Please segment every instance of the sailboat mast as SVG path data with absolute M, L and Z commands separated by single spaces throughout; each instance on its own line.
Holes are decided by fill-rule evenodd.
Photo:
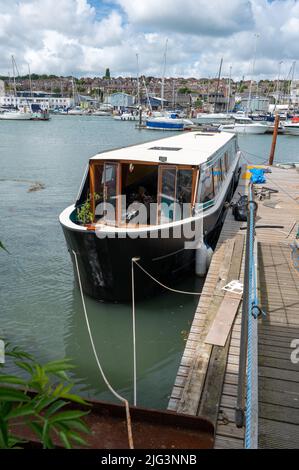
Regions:
M 32 85 L 31 76 L 30 65 L 28 62 L 28 69 L 29 79 L 30 93 L 30 97 L 32 97 Z
M 296 66 L 296 61 L 293 61 L 290 74 L 289 91 L 288 89 L 289 99 L 289 105 L 288 107 L 289 109 L 292 103 L 292 99 L 291 95 L 292 89 L 292 84 L 294 79 Z
M 151 104 L 149 95 L 145 80 L 144 76 L 143 78 L 143 82 L 146 94 L 148 104 L 150 111 L 151 113 L 152 111 L 152 106 Z
M 172 101 L 173 109 L 175 110 L 176 105 L 175 94 L 175 79 L 173 79 L 173 94 Z
M 230 66 L 229 79 L 228 87 L 228 91 L 227 108 L 227 116 L 229 113 L 230 102 L 231 90 L 231 84 L 232 70 L 232 66 Z
M 164 107 L 164 95 L 165 81 L 166 67 L 167 57 L 167 53 L 168 39 L 166 39 L 164 57 L 164 62 L 162 79 L 161 94 L 161 108 L 163 111 Z
M 214 114 L 216 111 L 216 107 L 218 100 L 219 89 L 220 85 L 220 81 L 222 69 L 223 62 L 223 58 L 221 58 L 219 70 L 217 84 L 216 95 L 214 105 Z
M 252 71 L 251 76 L 249 93 L 247 105 L 246 114 L 247 116 L 249 112 L 251 107 L 252 95 L 253 80 L 255 69 L 256 58 L 257 50 L 257 43 L 260 36 L 257 32 L 255 35 L 255 36 L 254 57 L 253 55 Z
M 16 85 L 15 68 L 15 64 L 14 57 L 13 55 L 11 56 L 12 60 L 12 65 L 13 77 L 14 91 L 14 95 L 16 99 L 17 94 Z
M 137 98 L 138 108 L 139 108 L 141 103 L 140 94 L 140 90 L 139 73 L 139 55 L 137 52 L 136 56 L 137 64 Z
M 73 96 L 74 106 L 76 106 L 75 91 L 74 77 L 72 75 L 72 88 Z
M 278 73 L 277 81 L 276 92 L 275 109 L 279 103 L 280 86 L 280 80 L 281 70 L 281 66 L 283 63 L 283 61 L 281 61 L 279 62 Z

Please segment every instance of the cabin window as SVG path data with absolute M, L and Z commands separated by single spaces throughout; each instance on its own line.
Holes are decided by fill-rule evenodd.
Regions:
M 157 201 L 158 183 L 158 165 L 149 165 L 130 163 L 130 164 L 121 164 L 122 171 L 121 186 L 121 196 L 122 214 L 121 219 L 122 223 L 134 222 L 134 218 L 140 224 L 156 224 L 157 218 L 157 212 L 154 205 Z
M 159 217 L 160 223 L 168 223 L 190 217 L 191 211 L 193 187 L 194 171 L 190 169 L 179 168 L 174 166 L 160 166 L 160 179 L 158 200 L 159 202 Z
M 190 216 L 191 214 L 192 195 L 193 181 L 194 172 L 190 169 L 179 169 L 177 172 L 176 202 L 177 204 L 175 216 L 175 220 L 181 220 Z
M 214 199 L 214 186 L 213 175 L 213 171 L 211 168 L 201 169 L 201 179 L 199 191 L 200 196 L 198 200 L 202 203 L 206 203 Z
M 160 177 L 159 200 L 159 207 L 160 223 L 167 223 L 171 222 L 175 220 L 175 212 L 176 194 L 177 172 L 176 167 L 168 167 L 160 166 Z
M 222 177 L 221 161 L 219 159 L 213 166 L 213 171 L 214 189 L 215 194 L 216 196 L 219 191 L 220 187 L 221 187 Z
M 102 164 L 92 164 L 90 168 L 90 187 L 91 205 L 95 221 L 102 219 L 105 219 L 105 223 L 115 223 L 117 216 L 118 206 L 117 208 L 118 193 L 117 189 L 118 179 L 118 163 L 104 163 Z
M 117 206 L 117 170 L 118 164 L 104 163 L 103 185 L 104 193 L 104 198 L 105 204 L 110 205 L 114 208 L 114 213 L 107 208 L 107 212 L 105 217 L 106 221 L 111 223 L 115 222 Z
M 90 164 L 89 178 L 91 210 L 94 215 L 93 219 L 95 223 L 100 221 L 109 224 L 120 224 L 153 225 L 167 223 L 184 219 L 191 216 L 191 209 L 195 191 L 197 171 L 190 167 L 181 167 L 174 165 L 158 165 L 129 162 L 120 163 L 96 161 Z
M 99 212 L 99 209 L 97 210 L 98 209 L 100 204 L 104 202 L 104 164 L 97 164 L 91 166 L 91 187 L 90 191 L 91 197 L 91 201 L 93 201 L 95 218 L 97 218 L 97 212 Z

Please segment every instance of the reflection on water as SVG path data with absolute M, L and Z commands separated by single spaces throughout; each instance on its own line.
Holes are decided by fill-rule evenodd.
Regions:
M 88 395 L 112 401 L 111 394 L 107 392 L 98 372 L 85 326 L 80 295 L 75 283 L 71 262 L 58 219 L 59 213 L 74 200 L 89 156 L 103 150 L 167 136 L 173 134 L 137 131 L 134 123 L 114 121 L 110 118 L 69 116 L 55 117 L 49 122 L 1 122 L 0 129 L 0 212 L 1 220 L 0 239 L 12 254 L 0 253 L 0 329 L 10 341 L 33 353 L 42 361 L 69 356 L 77 365 L 76 378 Z M 196 298 L 167 292 L 158 297 L 137 303 L 137 338 L 138 404 L 153 407 L 165 407 L 171 390 L 184 346 L 185 331 L 189 329 L 196 305 Z M 95 342 L 107 376 L 115 388 L 132 400 L 133 353 L 132 348 L 132 322 L 130 305 L 102 304 L 88 298 L 86 303 Z M 239 138 L 240 146 L 254 154 L 267 156 L 272 136 L 247 136 Z M 298 160 L 296 137 L 278 137 L 277 159 L 288 161 L 292 158 Z M 200 291 L 200 282 L 192 276 L 180 285 L 182 289 Z M 44 189 L 34 192 L 27 191 L 37 181 L 45 185 Z

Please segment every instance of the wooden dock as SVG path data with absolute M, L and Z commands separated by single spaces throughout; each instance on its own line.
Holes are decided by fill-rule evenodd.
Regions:
M 299 173 L 294 169 L 286 170 L 274 167 L 271 174 L 267 175 L 266 186 L 280 191 L 269 198 L 259 202 L 256 225 L 283 225 L 282 229 L 264 228 L 257 228 L 259 281 L 261 304 L 268 317 L 259 321 L 259 447 L 283 447 L 293 444 L 299 447 L 298 429 L 296 434 L 294 427 L 298 427 L 299 417 L 299 365 L 292 364 L 290 358 L 292 350 L 290 346 L 291 340 L 299 338 L 299 274 L 292 264 L 290 244 L 293 239 L 299 220 Z M 238 429 L 234 422 L 237 392 L 242 302 L 238 303 L 236 315 L 224 347 L 207 343 L 207 335 L 224 304 L 225 292 L 222 287 L 232 280 L 239 279 L 243 281 L 245 254 L 245 231 L 240 229 L 247 224 L 235 221 L 231 210 L 229 210 L 217 245 L 196 311 L 169 403 L 169 409 L 181 413 L 206 416 L 215 424 L 216 430 L 215 448 L 244 448 L 244 429 Z M 239 198 L 238 193 L 247 194 L 248 179 L 242 177 L 234 200 Z M 231 304 L 236 310 L 236 302 L 233 294 Z M 288 437 L 293 433 L 293 441 Z
M 268 177 L 267 186 L 280 190 L 269 201 L 265 201 L 260 205 L 258 225 L 271 224 L 280 224 L 284 226 L 282 230 L 257 229 L 258 246 L 259 283 L 261 304 L 267 316 L 259 321 L 259 358 L 259 448 L 299 448 L 299 364 L 293 364 L 291 360 L 292 349 L 291 344 L 293 340 L 299 340 L 299 272 L 295 269 L 290 246 L 299 223 L 299 173 L 294 170 L 273 169 L 273 174 Z

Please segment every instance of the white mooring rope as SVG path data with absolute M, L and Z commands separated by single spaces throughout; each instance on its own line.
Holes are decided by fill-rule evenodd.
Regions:
M 148 276 L 155 282 L 167 290 L 169 290 L 169 291 L 181 294 L 192 295 L 200 295 L 203 293 L 201 292 L 194 292 L 178 290 L 171 288 L 165 285 L 155 278 L 138 263 L 139 258 L 132 258 L 132 266 L 134 262 L 147 276 Z
M 86 323 L 89 336 L 93 351 L 96 362 L 99 369 L 102 377 L 106 385 L 113 395 L 119 400 L 125 404 L 127 424 L 127 428 L 129 445 L 130 449 L 134 449 L 131 421 L 130 411 L 129 404 L 128 400 L 123 397 L 116 392 L 109 382 L 104 372 L 102 367 L 95 347 L 87 313 L 84 297 L 81 281 L 80 273 L 77 258 L 76 251 L 72 250 L 73 255 L 74 255 L 77 273 L 82 302 Z M 136 393 L 134 389 L 134 398 Z
M 136 323 L 135 318 L 136 320 L 135 309 L 135 292 L 134 271 L 134 262 L 135 262 L 140 259 L 138 258 L 132 258 L 131 263 L 131 271 L 132 293 L 132 314 L 133 336 L 133 371 L 134 393 L 134 406 L 137 406 L 137 370 L 136 349 Z

